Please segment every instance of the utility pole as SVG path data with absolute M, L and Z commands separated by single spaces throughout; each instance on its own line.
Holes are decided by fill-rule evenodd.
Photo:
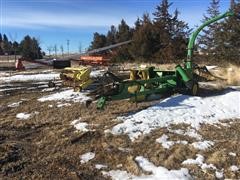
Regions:
M 69 57 L 69 48 L 70 40 L 67 40 L 67 44 L 68 54 Z
M 79 43 L 79 52 L 81 55 L 82 51 L 82 45 L 80 41 Z
M 57 54 L 58 48 L 57 50 L 57 45 L 55 43 L 54 48 L 55 54 L 55 58 L 57 58 Z
M 62 44 L 60 47 L 60 49 L 62 53 L 62 57 L 64 57 L 64 49 Z

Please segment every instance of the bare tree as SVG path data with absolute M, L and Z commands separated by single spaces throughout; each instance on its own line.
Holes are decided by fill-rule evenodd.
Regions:
M 52 46 L 48 46 L 47 49 L 48 53 L 49 51 L 49 56 L 51 56 L 51 51 L 52 53 L 53 47 Z

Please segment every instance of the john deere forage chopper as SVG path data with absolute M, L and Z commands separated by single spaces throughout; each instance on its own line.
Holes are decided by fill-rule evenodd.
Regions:
M 102 109 L 107 101 L 113 100 L 117 100 L 131 98 L 136 101 L 141 100 L 147 99 L 151 94 L 162 94 L 168 92 L 182 92 L 194 95 L 198 94 L 198 80 L 196 75 L 194 71 L 200 68 L 192 62 L 193 55 L 193 51 L 195 43 L 196 38 L 203 28 L 221 19 L 234 15 L 233 11 L 230 11 L 211 19 L 207 21 L 202 25 L 194 32 L 190 38 L 188 45 L 187 58 L 184 62 L 183 66 L 179 65 L 176 66 L 175 71 L 162 71 L 158 70 L 153 67 L 143 69 L 133 70 L 130 71 L 130 80 L 121 80 L 113 77 L 113 82 L 109 84 L 104 86 L 98 93 L 99 95 L 98 97 L 97 108 Z M 111 73 L 110 76 L 114 76 Z

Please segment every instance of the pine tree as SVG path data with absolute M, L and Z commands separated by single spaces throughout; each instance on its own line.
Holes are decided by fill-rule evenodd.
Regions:
M 112 25 L 110 29 L 107 34 L 106 41 L 107 41 L 107 45 L 111 45 L 116 43 L 116 36 L 117 32 L 116 27 Z
M 138 17 L 135 23 L 134 22 L 135 28 L 135 29 L 133 30 L 138 31 L 141 26 L 141 21 L 139 17 Z
M 156 51 L 157 43 L 155 35 L 156 34 L 155 29 L 151 20 L 149 14 L 145 13 L 140 21 L 140 18 L 139 21 L 139 26 L 135 31 L 133 37 L 133 41 L 130 47 L 130 52 L 132 56 L 135 60 L 142 60 L 144 61 L 149 60 L 147 61 L 152 60 L 153 56 L 153 55 Z
M 132 40 L 133 33 L 133 29 L 130 28 L 127 24 L 124 19 L 122 19 L 120 24 L 118 25 L 118 29 L 116 35 L 116 43 L 124 42 L 125 41 Z M 118 48 L 117 48 L 114 56 L 113 59 L 117 61 L 129 60 L 132 59 L 132 58 L 129 51 L 129 45 L 125 45 Z
M 222 22 L 222 27 L 221 31 L 217 33 L 218 40 L 217 47 L 217 51 L 216 58 L 221 59 L 226 62 L 231 62 L 235 63 L 240 64 L 240 20 L 239 16 L 240 8 L 240 1 L 238 0 L 236 1 L 231 1 L 231 5 L 233 6 L 233 11 L 235 12 L 235 16 L 229 18 Z
M 97 33 L 94 33 L 93 41 L 91 43 L 90 49 L 96 49 L 106 46 L 106 41 L 107 43 L 106 36 L 102 34 L 100 34 L 96 32 Z
M 209 60 L 210 59 L 212 59 L 215 57 L 216 53 L 218 37 L 217 35 L 218 33 L 221 29 L 221 23 L 217 22 L 211 24 L 202 31 L 203 32 L 201 36 L 200 34 L 199 46 L 201 47 L 200 49 L 204 54 L 208 55 Z M 219 15 L 220 14 L 219 7 L 219 0 L 212 0 L 207 10 L 207 13 L 204 17 L 202 21 L 202 23 L 206 22 L 206 21 L 215 17 Z
M 187 52 L 185 50 L 187 46 L 187 35 L 188 37 L 190 31 L 189 30 L 188 25 L 183 21 L 179 20 L 178 16 L 180 11 L 176 10 L 175 11 L 173 15 L 169 12 L 169 8 L 171 7 L 172 3 L 169 3 L 168 0 L 162 0 L 162 2 L 157 6 L 156 10 L 157 11 L 153 13 L 154 17 L 154 25 L 157 30 L 158 48 L 159 49 L 157 53 L 155 53 L 155 57 L 159 60 L 157 61 L 163 63 L 168 63 L 172 60 L 183 58 L 183 53 Z
M 170 33 L 172 36 L 172 37 L 173 55 L 176 61 L 177 60 L 182 59 L 186 56 L 186 52 L 188 41 L 188 39 L 190 35 L 191 29 L 189 29 L 188 24 L 178 18 L 180 13 L 177 9 L 174 11 L 174 15 L 172 19 L 172 24 Z
M 19 43 L 15 41 L 13 42 L 12 47 L 13 47 L 13 50 L 14 52 L 13 53 L 15 56 L 16 57 L 17 54 L 19 54 Z M 17 59 L 15 58 L 15 59 Z
M 22 41 L 21 40 L 20 47 L 22 57 L 27 59 L 31 59 L 33 60 L 38 58 L 42 58 L 42 55 L 41 48 L 40 48 L 38 40 L 35 38 L 31 38 L 28 34 L 27 37 L 26 35 Z
M 3 43 L 2 41 L 3 45 L 4 46 L 2 46 L 4 54 L 9 54 L 11 50 L 11 46 L 5 33 L 3 36 Z
M 4 54 L 3 49 L 3 40 L 1 32 L 0 35 L 0 55 L 3 55 Z
M 126 41 L 131 40 L 133 31 L 127 24 L 123 18 L 121 21 L 121 22 L 118 27 L 117 36 L 116 34 L 117 38 L 116 37 L 117 41 L 118 42 L 122 42 Z

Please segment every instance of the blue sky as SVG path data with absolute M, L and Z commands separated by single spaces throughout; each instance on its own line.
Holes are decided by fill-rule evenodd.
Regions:
M 5 33 L 14 40 L 20 41 L 26 34 L 39 38 L 42 48 L 46 51 L 47 47 L 53 45 L 57 44 L 58 46 L 63 45 L 65 50 L 67 49 L 67 39 L 70 39 L 70 52 L 77 52 L 81 43 L 82 49 L 89 47 L 94 32 L 106 33 L 110 26 L 119 24 L 120 21 L 123 17 L 130 26 L 133 26 L 135 20 L 145 12 L 152 14 L 155 10 L 155 8 L 162 0 L 0 0 L 0 22 L 1 26 L 0 29 L 2 34 Z M 188 22 L 190 27 L 200 24 L 200 21 L 210 2 L 210 0 L 168 0 L 173 3 L 171 10 L 178 9 L 181 13 L 180 18 Z M 226 11 L 229 7 L 229 0 L 220 0 L 221 12 Z

